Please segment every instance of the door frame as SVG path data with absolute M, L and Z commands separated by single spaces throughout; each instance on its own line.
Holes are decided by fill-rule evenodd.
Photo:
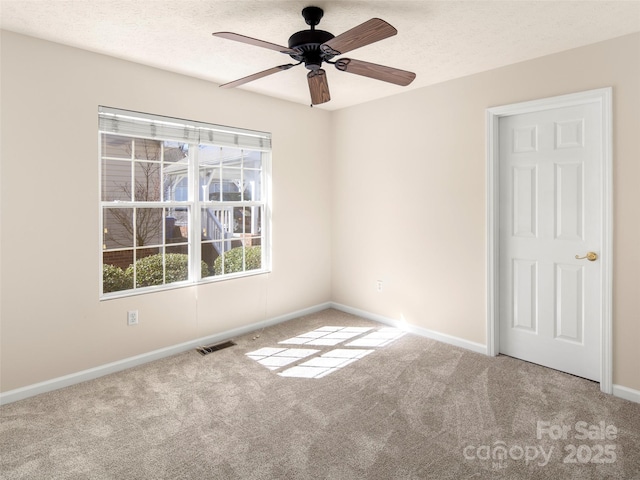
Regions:
M 576 93 L 507 105 L 488 108 L 486 114 L 486 240 L 487 288 L 486 294 L 487 342 L 487 355 L 496 356 L 499 352 L 499 255 L 500 251 L 499 238 L 499 160 L 498 125 L 501 117 L 593 103 L 599 104 L 601 121 L 602 148 L 601 155 L 602 221 L 601 250 L 599 258 L 601 271 L 601 306 L 600 391 L 612 394 L 612 348 L 613 266 L 613 193 L 612 161 L 613 157 L 612 92 L 612 88 L 608 87 Z

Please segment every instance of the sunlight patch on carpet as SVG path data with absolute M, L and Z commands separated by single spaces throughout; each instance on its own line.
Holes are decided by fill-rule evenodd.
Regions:
M 376 330 L 370 327 L 325 326 L 278 342 L 279 345 L 290 345 L 326 347 L 332 347 L 340 343 L 350 341 L 341 348 L 336 348 L 317 356 L 322 350 L 307 348 L 266 347 L 247 353 L 248 357 L 273 371 L 290 366 L 277 374 L 283 377 L 321 378 L 346 366 L 375 351 L 370 348 L 377 348 L 384 347 L 405 335 L 404 330 L 388 327 L 384 327 Z
M 364 347 L 381 347 L 387 345 L 406 334 L 406 332 L 396 328 L 386 327 L 388 328 L 383 328 L 375 332 L 369 334 L 359 339 L 357 339 L 345 345 L 347 346 Z
M 300 349 L 272 348 L 266 347 L 255 351 L 248 353 L 245 355 L 271 370 L 275 370 L 295 362 L 319 352 L 321 350 L 309 349 Z
M 289 368 L 277 374 L 284 377 L 321 378 L 342 368 L 373 352 L 375 350 L 351 349 L 336 349 L 311 359 L 299 365 Z
M 369 327 L 351 327 L 325 326 L 309 332 L 278 342 L 280 344 L 294 344 L 301 345 L 324 346 L 334 346 L 347 340 L 358 336 L 373 329 Z

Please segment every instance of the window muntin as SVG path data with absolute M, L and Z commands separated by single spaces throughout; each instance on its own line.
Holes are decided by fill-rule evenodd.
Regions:
M 199 152 L 202 160 L 199 164 L 199 191 L 201 202 L 201 219 L 203 252 L 207 249 L 211 249 L 221 256 L 217 266 L 211 271 L 209 276 L 233 273 L 237 271 L 261 270 L 263 260 L 255 254 L 254 247 L 262 245 L 263 194 L 261 186 L 263 177 L 262 162 L 260 152 L 235 148 L 207 146 Z M 239 239 L 247 249 L 230 251 L 235 239 Z
M 108 298 L 268 271 L 269 263 L 268 227 L 266 219 L 270 162 L 270 135 L 100 107 L 100 171 L 102 251 L 102 297 Z

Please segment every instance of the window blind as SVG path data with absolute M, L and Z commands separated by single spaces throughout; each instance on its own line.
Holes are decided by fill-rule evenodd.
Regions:
M 154 139 L 242 148 L 263 151 L 271 151 L 271 134 L 269 133 L 216 125 L 196 121 L 177 119 L 108 107 L 99 106 L 99 132 Z

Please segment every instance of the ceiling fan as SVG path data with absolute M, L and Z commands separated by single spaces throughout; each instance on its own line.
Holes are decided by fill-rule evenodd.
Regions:
M 302 9 L 302 15 L 310 28 L 293 34 L 289 39 L 287 47 L 230 32 L 214 32 L 214 36 L 274 50 L 288 55 L 298 63 L 290 63 L 274 67 L 222 85 L 221 88 L 232 88 L 269 75 L 292 68 L 303 63 L 309 71 L 307 75 L 312 106 L 330 101 L 330 94 L 326 73 L 322 66 L 323 62 L 335 65 L 338 70 L 404 86 L 409 85 L 415 78 L 415 73 L 390 67 L 349 58 L 340 58 L 333 62 L 333 58 L 353 50 L 387 38 L 397 34 L 397 30 L 384 20 L 373 18 L 337 36 L 325 31 L 315 29 L 324 13 L 320 7 L 310 6 Z

